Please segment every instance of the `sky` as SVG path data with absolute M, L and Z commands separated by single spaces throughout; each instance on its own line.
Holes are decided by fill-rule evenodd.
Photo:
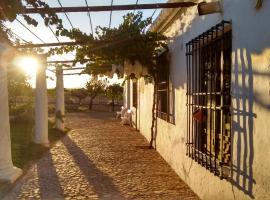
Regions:
M 54 35 L 49 28 L 45 26 L 42 19 L 39 14 L 33 14 L 32 17 L 36 19 L 39 23 L 37 27 L 27 25 L 24 21 L 21 16 L 16 17 L 22 22 L 33 32 L 42 40 L 40 40 L 32 34 L 18 22 L 16 20 L 11 23 L 7 22 L 5 23 L 7 27 L 11 28 L 11 30 L 25 40 L 29 42 L 36 43 L 42 43 L 42 41 L 49 43 L 54 42 L 58 42 Z M 84 13 L 67 13 L 70 19 L 72 24 L 75 28 L 79 28 L 82 32 L 90 33 L 91 29 L 89 19 L 86 12 Z M 69 75 L 64 77 L 64 82 L 65 88 L 75 88 L 84 87 L 86 82 L 90 79 L 90 75 Z M 94 31 L 97 26 L 107 27 L 109 26 L 110 12 L 90 12 Z M 113 11 L 112 16 L 111 27 L 116 27 L 123 21 L 122 17 L 127 13 L 133 11 Z M 85 0 L 60 0 L 60 3 L 64 6 L 85 6 Z M 111 5 L 111 0 L 87 0 L 88 6 L 94 6 Z M 74 53 L 70 53 L 63 55 L 55 55 L 47 59 L 49 60 L 72 60 L 74 57 Z M 55 88 L 55 74 L 47 70 L 47 76 L 51 78 L 47 80 L 48 88 Z M 135 4 L 137 0 L 113 0 L 113 5 Z M 71 29 L 71 26 L 63 12 L 57 15 L 63 20 L 63 24 L 65 28 Z M 165 3 L 167 0 L 138 0 L 138 4 L 157 3 Z M 148 10 L 141 10 L 145 18 L 149 17 L 153 14 L 155 10 L 152 9 Z M 47 0 L 46 2 L 52 7 L 60 7 L 58 0 Z M 29 81 L 34 88 L 35 77 L 31 71 L 32 70 L 28 70 L 28 74 L 31 76 Z M 61 42 L 70 41 L 67 37 L 57 37 Z M 156 18 L 161 10 L 157 10 L 152 18 Z M 72 73 L 79 72 L 82 70 L 72 70 L 65 73 Z M 112 82 L 117 82 L 117 78 L 115 76 Z M 83 65 L 77 64 L 76 67 L 83 67 Z M 55 33 L 55 27 L 51 26 L 52 29 Z M 52 69 L 52 66 L 47 68 Z

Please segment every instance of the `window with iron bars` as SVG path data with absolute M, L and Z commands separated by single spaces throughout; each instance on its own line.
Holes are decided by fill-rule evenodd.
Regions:
M 174 114 L 172 114 L 172 102 L 170 98 L 171 94 L 170 93 L 170 87 L 169 74 L 170 76 L 169 66 L 168 59 L 167 61 L 168 52 L 163 52 L 165 53 L 161 54 L 158 60 L 159 65 L 158 69 L 157 78 L 157 117 L 158 117 L 168 122 L 173 123 L 174 123 Z
M 230 90 L 231 92 L 231 58 L 232 46 L 231 23 L 227 21 L 223 21 L 186 44 L 187 66 L 187 151 L 187 155 L 219 177 L 224 178 L 228 177 L 228 172 L 231 161 L 231 117 L 230 113 L 231 99 Z

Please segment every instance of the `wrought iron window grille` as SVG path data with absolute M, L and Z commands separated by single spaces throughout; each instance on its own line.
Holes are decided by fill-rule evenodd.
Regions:
M 187 74 L 187 151 L 187 155 L 201 165 L 222 179 L 229 177 L 231 161 L 231 117 L 230 113 L 231 99 L 230 90 L 231 92 L 231 54 L 232 50 L 231 25 L 230 21 L 223 21 L 192 40 L 186 44 Z

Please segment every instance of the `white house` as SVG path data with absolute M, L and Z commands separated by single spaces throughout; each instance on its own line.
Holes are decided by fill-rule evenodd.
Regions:
M 155 112 L 157 116 L 154 143 L 156 149 L 181 178 L 185 181 L 198 196 L 203 199 L 270 199 L 270 54 L 270 2 L 266 0 L 220 0 L 222 11 L 218 13 L 199 16 L 197 7 L 163 10 L 153 25 L 152 30 L 160 32 L 171 38 L 169 45 L 168 60 L 158 77 L 157 86 L 157 107 Z M 154 85 L 144 83 L 144 78 L 138 76 L 136 81 L 126 81 L 124 93 L 125 106 L 133 110 L 133 124 L 150 142 L 151 138 L 152 110 Z

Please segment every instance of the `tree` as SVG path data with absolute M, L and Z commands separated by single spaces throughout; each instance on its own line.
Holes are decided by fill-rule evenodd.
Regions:
M 79 99 L 79 103 L 81 106 L 81 101 L 85 98 L 87 97 L 87 91 L 83 88 L 79 88 L 81 89 L 72 89 L 71 91 L 71 95 L 76 97 Z
M 156 68 L 156 60 L 163 48 L 167 48 L 166 41 L 166 37 L 160 33 L 152 32 L 149 27 L 152 22 L 152 18 L 143 19 L 142 12 L 136 13 L 129 13 L 123 17 L 123 21 L 117 28 L 97 27 L 95 38 L 93 35 L 84 33 L 77 29 L 68 30 L 64 30 L 59 33 L 63 36 L 66 36 L 75 41 L 82 44 L 75 47 L 63 47 L 51 49 L 50 53 L 55 54 L 72 51 L 76 48 L 76 62 L 86 63 L 86 68 L 85 72 L 91 75 L 103 75 L 112 70 L 112 64 L 118 65 L 122 65 L 127 61 L 133 64 L 137 61 L 145 67 L 147 68 L 150 75 L 154 75 Z M 86 59 L 90 60 L 92 61 L 87 61 Z
M 123 87 L 121 85 L 117 84 L 111 84 L 113 85 L 109 85 L 106 89 L 106 93 L 105 93 L 107 97 L 111 100 L 112 107 L 112 111 L 114 111 L 114 108 L 115 100 L 121 100 L 119 99 L 123 98 Z
M 32 88 L 28 82 L 27 83 L 28 78 L 26 74 L 21 70 L 18 70 L 14 65 L 10 65 L 9 67 L 8 65 L 7 76 L 7 80 L 9 96 L 9 106 L 12 107 L 12 106 L 16 107 L 17 103 L 17 98 L 20 96 L 29 97 L 33 95 L 32 92 L 33 92 Z
M 91 80 L 86 83 L 86 90 L 90 98 L 89 105 L 89 110 L 91 110 L 92 109 L 93 101 L 98 94 L 102 94 L 104 91 L 105 85 L 103 81 L 94 79 L 92 78 Z
M 137 61 L 147 69 L 148 74 L 144 76 L 146 83 L 153 83 L 154 85 L 152 115 L 151 136 L 152 138 L 150 143 L 150 147 L 153 146 L 156 118 L 155 112 L 156 106 L 156 76 L 159 64 L 158 61 L 159 56 L 163 50 L 167 50 L 167 38 L 160 33 L 151 31 L 149 28 L 152 22 L 152 18 L 143 19 L 142 12 L 135 13 L 129 13 L 123 17 L 123 21 L 117 28 L 99 27 L 96 30 L 96 36 L 86 34 L 77 29 L 73 29 L 69 31 L 65 30 L 61 31 L 61 35 L 69 37 L 74 40 L 83 44 L 75 47 L 63 47 L 52 49 L 50 54 L 73 51 L 76 47 L 76 62 L 86 63 L 86 68 L 85 72 L 92 75 L 101 75 L 105 74 L 112 69 L 112 64 L 124 66 L 125 62 L 129 62 L 135 67 L 135 62 Z M 84 59 L 90 59 L 91 61 L 87 61 Z M 129 78 L 130 74 L 126 74 L 128 78 Z

